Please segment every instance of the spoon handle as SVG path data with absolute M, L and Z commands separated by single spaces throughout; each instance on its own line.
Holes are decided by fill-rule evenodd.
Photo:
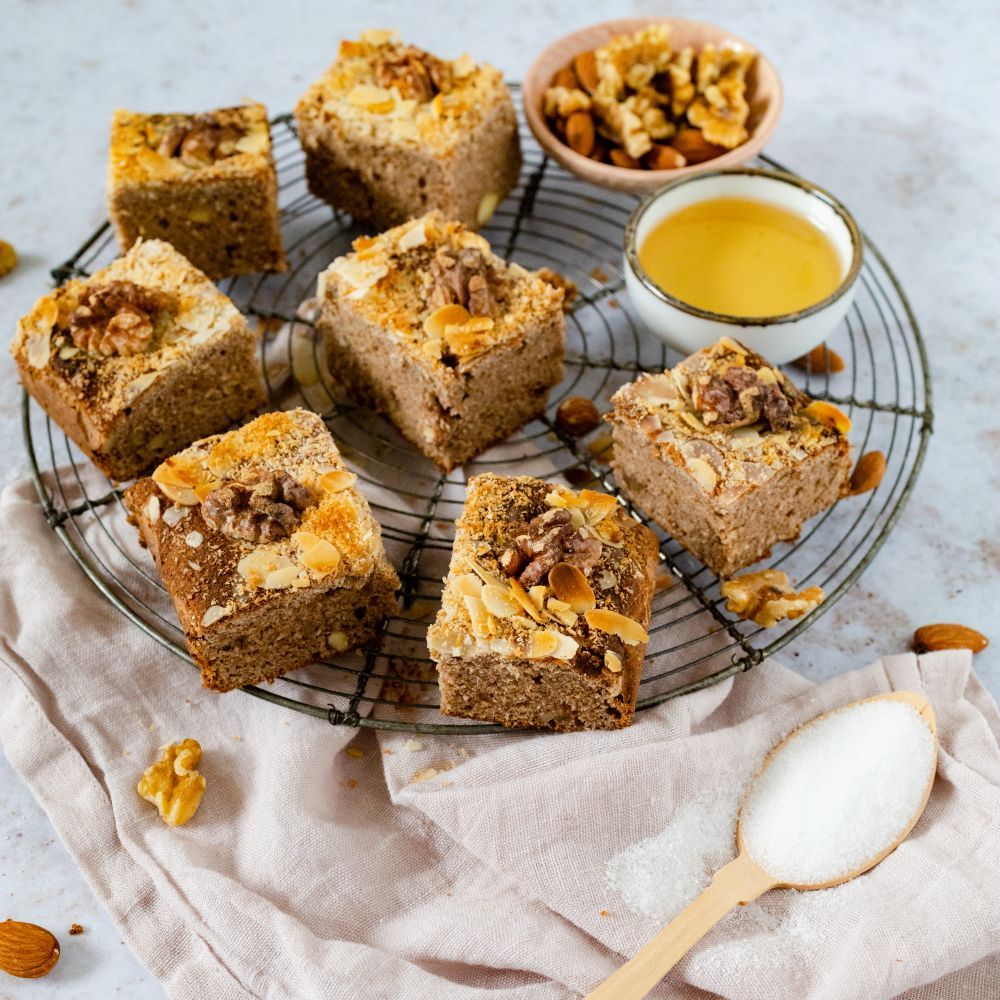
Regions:
M 737 904 L 750 902 L 778 883 L 746 854 L 741 854 L 715 874 L 709 886 L 632 958 L 588 995 L 586 1000 L 641 1000 L 674 965 L 728 912 Z

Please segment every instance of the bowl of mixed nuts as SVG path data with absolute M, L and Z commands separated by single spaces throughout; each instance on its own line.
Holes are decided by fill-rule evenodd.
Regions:
M 776 127 L 782 104 L 782 87 L 773 65 L 748 42 L 723 29 L 696 21 L 650 17 L 612 20 L 570 33 L 548 46 L 529 68 L 521 89 L 528 125 L 545 151 L 573 174 L 600 186 L 639 193 L 655 189 L 677 176 L 742 164 L 760 152 Z

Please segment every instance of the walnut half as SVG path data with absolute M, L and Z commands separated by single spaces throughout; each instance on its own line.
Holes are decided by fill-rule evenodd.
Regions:
M 602 549 L 601 541 L 592 534 L 576 527 L 568 510 L 561 508 L 550 508 L 529 521 L 525 532 L 515 537 L 515 545 L 504 552 L 499 559 L 502 568 L 509 576 L 516 577 L 524 587 L 529 588 L 543 582 L 556 563 L 564 562 L 586 574 L 596 565 L 600 558 Z
M 285 471 L 253 470 L 244 475 L 242 479 L 231 481 L 207 494 L 201 504 L 201 511 L 206 524 L 230 538 L 250 542 L 269 542 L 289 536 L 299 525 L 302 513 L 314 502 L 311 492 Z
M 137 786 L 138 795 L 157 806 L 161 817 L 168 825 L 179 826 L 191 819 L 199 807 L 206 785 L 205 777 L 196 770 L 201 760 L 201 746 L 195 739 L 186 739 L 179 743 L 166 745 L 163 749 L 161 758 L 144 772 Z
M 89 288 L 82 297 L 70 320 L 69 334 L 75 346 L 89 352 L 107 356 L 129 356 L 144 352 L 150 345 L 154 329 L 154 318 L 157 312 L 173 309 L 175 299 L 168 293 L 143 286 L 127 280 L 117 280 Z
M 790 584 L 786 573 L 778 570 L 769 569 L 745 574 L 722 583 L 721 593 L 727 600 L 726 606 L 728 610 L 747 620 L 751 620 L 766 628 L 772 627 L 782 620 L 799 618 L 821 604 L 825 597 L 821 588 L 815 586 L 797 593 Z

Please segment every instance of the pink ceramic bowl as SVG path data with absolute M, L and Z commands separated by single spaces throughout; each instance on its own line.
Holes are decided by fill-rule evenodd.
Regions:
M 731 32 L 705 23 L 674 18 L 650 16 L 612 20 L 578 30 L 555 41 L 539 55 L 529 69 L 522 83 L 522 98 L 529 127 L 545 152 L 567 169 L 583 179 L 602 187 L 639 193 L 648 192 L 682 176 L 743 164 L 759 153 L 774 132 L 782 106 L 782 88 L 774 66 L 755 46 Z M 706 162 L 675 169 L 655 171 L 623 168 L 589 159 L 573 151 L 549 127 L 542 112 L 542 98 L 554 74 L 580 53 L 599 47 L 615 35 L 631 33 L 647 25 L 661 22 L 671 24 L 671 46 L 677 50 L 691 44 L 696 50 L 709 43 L 719 46 L 728 43 L 756 50 L 757 57 L 748 75 L 747 99 L 750 106 L 748 123 L 749 139 L 740 146 Z

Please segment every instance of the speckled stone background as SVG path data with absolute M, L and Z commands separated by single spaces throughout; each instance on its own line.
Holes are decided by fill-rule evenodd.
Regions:
M 0 0 L 0 237 L 13 242 L 22 257 L 18 270 L 0 283 L 0 328 L 9 339 L 18 317 L 48 285 L 47 269 L 60 261 L 101 221 L 108 120 L 117 104 L 145 110 L 208 109 L 251 96 L 285 110 L 332 58 L 339 39 L 371 26 L 397 26 L 413 42 L 451 56 L 468 49 L 518 78 L 541 45 L 572 28 L 616 16 L 657 12 L 713 20 L 756 42 L 775 62 L 787 90 L 784 115 L 768 151 L 841 197 L 888 257 L 909 295 L 927 341 L 934 376 L 935 432 L 923 474 L 899 527 L 857 587 L 783 655 L 804 674 L 818 680 L 906 646 L 914 626 L 936 620 L 958 620 L 993 634 L 997 644 L 976 658 L 976 669 L 996 697 L 1000 693 L 1000 332 L 998 328 L 1000 256 L 999 130 L 1000 74 L 992 49 L 1000 30 L 1000 7 L 989 0 L 952 4 L 848 0 L 779 5 L 769 0 L 619 4 L 517 0 L 476 4 L 291 0 L 275 5 L 199 0 L 82 3 L 71 0 Z M 165 994 L 130 954 L 27 790 L 0 756 L 0 912 L 51 926 L 63 942 L 63 961 L 44 981 L 0 980 L 0 998 L 158 999 Z M 21 393 L 5 350 L 0 357 L 0 481 L 25 475 L 19 420 Z M 65 933 L 74 920 L 86 927 L 83 937 Z

